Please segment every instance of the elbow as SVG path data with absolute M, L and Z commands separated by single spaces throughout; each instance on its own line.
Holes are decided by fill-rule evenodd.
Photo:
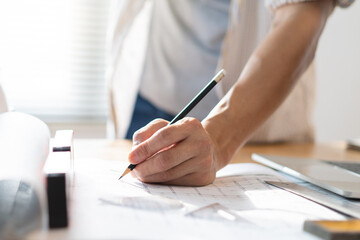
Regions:
M 327 19 L 333 9 L 333 0 L 325 0 L 323 1 L 311 2 L 292 4 L 285 5 L 276 10 L 270 32 L 281 32 L 281 35 L 284 42 L 283 48 L 287 48 L 288 51 L 293 51 L 296 59 L 293 61 L 298 63 L 293 74 L 297 76 L 306 70 L 315 57 L 317 46 L 322 32 L 326 24 Z

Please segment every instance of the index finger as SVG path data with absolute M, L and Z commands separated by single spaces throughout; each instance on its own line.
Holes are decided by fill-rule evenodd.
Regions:
M 167 121 L 163 119 L 155 119 L 145 126 L 135 132 L 133 136 L 133 142 L 134 148 L 137 144 L 138 145 L 143 142 L 149 138 L 156 132 L 160 129 L 168 125 L 168 121 Z
M 163 149 L 171 146 L 172 145 L 185 139 L 189 134 L 185 126 L 175 124 L 160 129 L 149 138 L 145 141 L 141 143 L 132 150 L 129 154 L 128 159 L 131 164 L 137 164 L 149 158 L 155 154 Z

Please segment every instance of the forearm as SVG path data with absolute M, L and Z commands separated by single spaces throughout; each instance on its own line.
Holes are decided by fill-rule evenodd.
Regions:
M 300 75 L 305 71 L 313 59 L 319 37 L 332 7 L 331 1 L 315 2 L 291 5 L 280 8 L 276 11 L 270 32 L 266 38 L 252 55 L 237 82 L 203 122 L 204 127 L 217 147 L 218 170 L 226 165 L 237 150 L 248 140 L 251 135 L 276 109 L 291 91 Z

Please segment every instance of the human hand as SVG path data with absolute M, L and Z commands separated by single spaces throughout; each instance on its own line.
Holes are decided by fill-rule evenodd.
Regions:
M 131 164 L 138 164 L 132 172 L 133 176 L 144 182 L 165 183 L 165 184 L 182 185 L 201 186 L 213 183 L 218 169 L 215 156 L 215 146 L 200 121 L 194 118 L 185 118 L 169 126 L 167 121 L 161 119 L 157 119 L 151 122 L 146 126 L 136 132 L 133 137 L 133 148 L 128 157 Z

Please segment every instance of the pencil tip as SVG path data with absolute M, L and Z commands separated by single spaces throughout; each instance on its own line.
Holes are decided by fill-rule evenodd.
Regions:
M 120 176 L 118 180 L 119 180 L 131 171 L 132 170 L 128 168 L 127 167 L 121 176 Z

